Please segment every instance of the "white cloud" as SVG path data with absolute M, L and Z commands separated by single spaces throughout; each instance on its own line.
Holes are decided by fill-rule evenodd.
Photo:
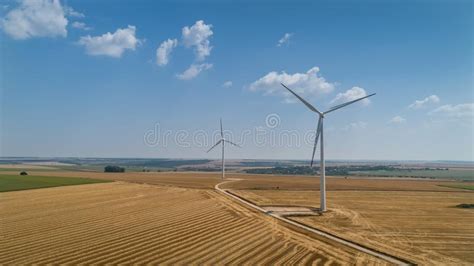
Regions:
M 331 104 L 339 103 L 343 103 L 357 99 L 363 97 L 367 95 L 366 91 L 362 88 L 358 87 L 352 87 L 352 88 L 343 93 L 338 93 L 335 98 L 331 101 Z M 364 99 L 360 102 L 365 106 L 370 103 L 370 99 Z
M 406 122 L 406 119 L 400 116 L 397 116 L 393 117 L 390 121 L 389 119 L 389 123 L 394 124 L 401 124 Z
M 347 131 L 359 129 L 365 129 L 367 127 L 368 123 L 361 121 L 357 121 L 359 122 L 355 122 L 351 123 L 343 128 L 343 129 Z
M 0 27 L 10 36 L 15 39 L 22 40 L 37 37 L 67 37 L 67 31 L 66 27 L 69 22 L 65 16 L 65 11 L 58 0 L 20 0 L 20 5 L 16 8 L 8 12 L 4 18 L 0 22 Z
M 74 22 L 70 25 L 74 28 L 85 30 L 88 31 L 86 30 L 91 30 L 91 27 L 88 27 L 85 23 L 76 21 Z
M 156 61 L 159 66 L 164 66 L 168 64 L 171 52 L 177 46 L 178 42 L 176 39 L 169 39 L 159 44 L 161 45 L 157 48 L 156 55 Z
M 222 86 L 226 88 L 232 87 L 233 83 L 232 81 L 227 81 L 225 82 L 224 82 Z
M 65 6 L 64 9 L 66 15 L 71 17 L 80 18 L 84 18 L 85 16 L 84 14 L 76 11 L 71 7 L 67 6 Z
M 473 119 L 474 117 L 474 103 L 465 103 L 467 104 L 449 105 L 444 105 L 437 108 L 430 112 L 429 113 L 430 115 L 443 117 L 448 118 L 458 118 L 463 119 L 461 118 Z
M 417 100 L 413 103 L 409 105 L 409 108 L 412 109 L 420 109 L 428 105 L 429 104 L 434 103 L 432 104 L 438 103 L 440 102 L 440 98 L 436 95 L 431 95 L 422 100 Z
M 87 54 L 92 55 L 101 55 L 113 57 L 118 58 L 122 56 L 123 52 L 127 49 L 131 50 L 135 50 L 136 46 L 140 44 L 140 40 L 137 39 L 135 35 L 136 27 L 130 25 L 126 28 L 118 29 L 113 33 L 108 32 L 100 36 L 91 37 L 90 35 L 85 36 L 81 37 L 78 43 L 85 46 Z
M 311 97 L 329 93 L 333 91 L 336 84 L 327 82 L 324 77 L 318 75 L 319 69 L 318 67 L 313 67 L 305 73 L 300 73 L 288 74 L 284 71 L 280 73 L 273 71 L 258 79 L 249 86 L 249 91 L 262 91 L 266 95 L 282 95 L 289 101 L 294 101 L 294 96 L 290 95 L 288 91 L 283 88 L 280 83 L 283 83 L 288 86 L 301 96 L 307 96 Z
M 285 33 L 283 37 L 278 41 L 277 46 L 280 47 L 285 44 L 289 44 L 290 39 L 293 35 L 293 33 Z
M 205 59 L 205 57 L 209 56 L 211 51 L 213 47 L 210 44 L 209 38 L 213 35 L 213 31 L 211 30 L 212 26 L 211 24 L 205 24 L 203 20 L 198 20 L 194 25 L 190 27 L 186 26 L 182 28 L 182 39 L 185 47 L 195 47 L 196 58 L 199 62 Z
M 186 70 L 183 73 L 179 74 L 176 75 L 178 79 L 185 80 L 193 79 L 194 78 L 199 75 L 199 73 L 205 70 L 212 68 L 213 65 L 212 64 L 205 63 L 201 64 L 197 64 L 199 65 L 193 64 Z

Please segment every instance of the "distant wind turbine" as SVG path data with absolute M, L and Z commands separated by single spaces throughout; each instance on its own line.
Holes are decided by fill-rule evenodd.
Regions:
M 321 112 L 282 83 L 280 84 L 284 87 L 295 96 L 312 111 L 318 114 L 319 118 L 316 132 L 315 143 L 313 149 L 312 157 L 311 162 L 311 168 L 313 165 L 314 157 L 319 137 L 321 139 L 320 158 L 320 211 L 325 213 L 326 209 L 326 196 L 325 173 L 324 145 L 323 130 L 323 122 L 326 114 L 356 102 L 375 95 L 375 93 L 341 104 L 334 106 L 330 108 L 325 112 Z
M 222 179 L 226 178 L 225 177 L 225 155 L 224 157 L 225 151 L 225 143 L 228 143 L 237 147 L 241 147 L 240 146 L 230 141 L 225 139 L 224 137 L 222 125 L 222 119 L 220 119 L 220 131 L 221 139 L 208 150 L 207 153 L 220 144 L 222 144 Z

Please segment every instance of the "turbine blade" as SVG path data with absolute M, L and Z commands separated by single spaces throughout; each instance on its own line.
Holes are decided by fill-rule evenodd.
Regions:
M 327 111 L 323 113 L 326 114 L 328 113 L 336 110 L 351 104 L 364 99 L 372 96 L 376 94 L 377 93 L 373 93 L 373 94 L 368 95 L 357 99 L 352 101 L 351 101 L 341 104 L 332 107 Z
M 223 134 L 222 119 L 220 119 L 220 128 L 221 138 L 225 137 L 223 135 Z
M 209 152 L 223 141 L 221 140 L 220 140 L 210 148 L 207 152 L 208 153 Z
M 323 118 L 319 117 L 317 129 L 316 133 L 314 146 L 313 149 L 312 157 L 310 166 L 312 167 L 313 166 L 314 158 L 316 150 L 317 145 L 319 138 L 321 130 L 321 119 Z
M 322 115 L 322 113 L 309 103 L 305 100 L 290 89 L 285 85 L 282 83 L 280 84 L 284 87 L 300 100 L 302 102 L 311 110 L 321 115 Z
M 226 142 L 237 147 L 242 148 L 240 145 L 239 147 L 239 145 L 227 140 L 224 140 L 224 142 Z

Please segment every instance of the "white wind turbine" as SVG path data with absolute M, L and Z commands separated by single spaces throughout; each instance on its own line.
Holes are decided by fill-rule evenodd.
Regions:
M 311 162 L 311 168 L 313 165 L 314 158 L 318 140 L 321 137 L 320 160 L 320 211 L 325 213 L 326 209 L 326 196 L 325 173 L 324 145 L 323 130 L 323 122 L 326 114 L 356 102 L 375 95 L 375 93 L 341 104 L 334 106 L 330 108 L 325 112 L 321 112 L 313 106 L 282 83 L 280 84 L 284 87 L 295 96 L 312 111 L 318 114 L 319 118 L 316 133 Z
M 225 177 L 225 158 L 224 156 L 225 152 L 225 143 L 228 143 L 237 147 L 241 147 L 240 146 L 230 141 L 225 139 L 224 136 L 222 126 L 222 119 L 220 119 L 220 131 L 221 139 L 217 141 L 217 143 L 212 146 L 207 152 L 207 153 L 220 144 L 222 144 L 222 179 L 226 178 Z

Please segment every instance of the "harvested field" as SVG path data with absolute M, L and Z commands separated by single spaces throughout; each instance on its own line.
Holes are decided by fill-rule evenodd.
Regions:
M 222 182 L 220 172 L 137 172 L 115 173 L 90 172 L 68 171 L 29 171 L 30 175 L 47 176 L 53 176 L 76 177 L 102 179 L 169 186 L 189 188 L 194 188 L 213 189 L 216 184 Z M 355 178 L 346 179 L 337 177 L 327 178 L 327 190 L 347 190 L 396 191 L 400 190 L 425 191 L 460 191 L 462 186 L 474 185 L 474 182 L 459 182 L 432 180 L 385 178 L 381 179 Z M 249 174 L 227 173 L 225 177 L 229 178 L 242 179 L 241 181 L 222 185 L 222 188 L 245 189 L 258 189 L 301 190 L 314 190 L 319 187 L 319 177 L 297 176 L 284 176 Z M 0 172 L 0 174 L 17 174 L 17 172 Z
M 131 263 L 148 264 L 164 263 L 169 264 L 217 264 L 244 264 L 334 263 L 353 264 L 371 264 L 384 263 L 376 259 L 340 246 L 334 246 L 286 228 L 273 219 L 243 207 L 215 191 L 154 186 L 119 182 L 79 186 L 60 187 L 44 189 L 1 193 L 2 202 L 0 226 L 0 264 L 107 264 Z
M 327 177 L 326 182 L 327 190 L 353 190 L 376 191 L 459 191 L 460 186 L 474 185 L 474 182 L 460 182 L 433 180 L 413 179 L 385 178 L 355 178 Z M 241 175 L 235 174 L 230 177 L 244 179 L 238 182 L 229 183 L 222 186 L 222 188 L 257 190 L 312 190 L 319 189 L 319 177 L 297 176 L 252 175 Z
M 49 172 L 43 171 L 29 171 L 29 174 L 39 176 L 55 176 L 70 177 L 89 178 L 107 180 L 123 181 L 137 183 L 165 186 L 170 186 L 188 188 L 213 189 L 216 184 L 222 181 L 219 174 L 215 173 L 211 174 L 204 173 L 184 172 L 136 172 L 114 173 L 92 172 L 66 171 L 53 171 Z M 0 172 L 0 175 L 11 173 L 9 172 Z
M 32 169 L 37 170 L 54 170 L 55 168 L 53 167 L 41 165 L 31 164 L 0 164 L 0 169 L 2 169 L 9 170 L 7 169 L 16 170 L 28 170 Z
M 90 263 L 148 262 L 152 263 L 195 262 L 221 263 L 294 262 L 299 258 L 309 262 L 317 260 L 344 263 L 376 263 L 376 259 L 347 248 L 335 245 L 311 236 L 298 233 L 269 217 L 256 213 L 213 191 L 214 185 L 221 182 L 220 173 L 185 172 L 111 173 L 60 171 L 44 171 L 28 171 L 36 176 L 61 176 L 128 181 L 103 184 L 1 193 L 2 202 L 0 227 L 9 229 L 1 231 L 0 263 L 20 264 L 57 262 Z M 474 234 L 472 209 L 455 208 L 459 203 L 473 203 L 474 192 L 460 188 L 473 185 L 468 183 L 428 180 L 328 178 L 328 200 L 330 211 L 323 216 L 295 216 L 291 219 L 387 253 L 420 263 L 473 264 Z M 243 179 L 220 186 L 270 210 L 283 213 L 285 206 L 319 207 L 318 178 L 303 176 L 286 176 L 227 174 L 231 178 Z M 292 207 L 288 213 L 297 213 Z M 0 176 L 10 173 L 4 170 Z M 274 251 L 265 253 L 268 248 Z M 152 184 L 156 186 L 135 183 Z
M 474 264 L 474 213 L 472 209 L 463 209 L 454 207 L 461 203 L 474 202 L 474 193 L 465 190 L 461 192 L 397 191 L 334 191 L 328 192 L 328 203 L 329 211 L 322 216 L 292 217 L 291 219 L 373 248 L 391 254 L 422 264 Z M 315 191 L 242 190 L 231 191 L 261 206 L 300 206 L 319 207 L 319 193 Z

